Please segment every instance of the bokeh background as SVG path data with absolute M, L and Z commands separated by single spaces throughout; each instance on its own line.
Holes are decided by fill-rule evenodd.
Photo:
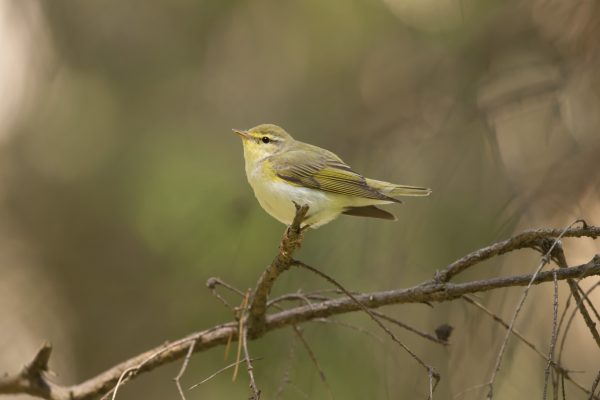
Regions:
M 205 288 L 206 279 L 215 275 L 242 289 L 250 288 L 275 253 L 284 227 L 259 208 L 244 175 L 241 144 L 231 130 L 268 122 L 280 124 L 297 138 L 333 150 L 356 169 L 372 177 L 434 188 L 431 198 L 410 200 L 392 210 L 400 217 L 397 223 L 346 217 L 308 234 L 299 257 L 331 274 L 353 291 L 385 290 L 417 284 L 465 253 L 528 227 L 563 227 L 579 217 L 600 225 L 600 7 L 598 1 L 576 0 L 385 0 L 225 1 L 219 0 L 85 1 L 1 0 L 0 9 L 0 371 L 14 371 L 28 360 L 45 338 L 56 347 L 51 365 L 61 383 L 77 383 L 128 357 L 168 340 L 231 319 L 231 314 Z M 308 324 L 303 327 L 336 398 L 425 398 L 427 379 L 421 368 L 361 314 L 339 318 L 383 337 L 382 343 L 358 331 L 330 324 Z M 489 379 L 504 330 L 466 303 L 387 307 L 384 311 L 429 332 L 445 322 L 456 328 L 446 349 L 399 330 L 397 335 L 443 374 L 438 398 L 483 398 L 485 389 L 462 392 Z M 266 399 L 323 399 L 328 394 L 309 358 L 287 329 L 251 343 L 258 381 Z M 544 362 L 520 343 L 512 341 L 495 392 L 498 399 L 541 397 Z M 552 285 L 534 289 L 516 327 L 546 352 L 551 337 Z M 586 371 L 572 376 L 588 388 L 600 365 L 600 354 L 577 317 L 562 358 L 567 368 Z M 120 390 L 118 399 L 177 399 L 173 378 L 181 365 L 177 363 L 143 376 Z M 462 280 L 534 271 L 539 255 L 526 252 L 496 260 L 458 278 Z M 248 395 L 245 372 L 233 384 L 227 372 L 189 393 L 188 398 L 239 399 Z M 189 387 L 225 365 L 222 347 L 194 356 L 182 382 Z M 277 282 L 276 293 L 327 288 L 326 284 L 304 272 L 291 270 Z M 513 312 L 521 288 L 482 294 L 480 300 L 505 318 Z M 566 241 L 569 263 L 587 262 L 600 248 L 591 240 Z M 567 382 L 568 399 L 585 397 Z M 292 382 L 275 396 L 287 370 Z M 568 293 L 561 285 L 561 308 Z

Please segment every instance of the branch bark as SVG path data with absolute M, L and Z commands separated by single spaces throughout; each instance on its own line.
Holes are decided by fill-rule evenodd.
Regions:
M 581 290 L 575 280 L 571 279 L 567 279 L 567 283 L 570 289 L 571 293 L 582 316 L 592 336 L 596 342 L 597 345 L 600 349 L 600 335 L 596 329 L 596 325 L 589 314 L 579 292 Z M 562 246 L 558 246 L 556 256 L 557 262 L 560 268 L 568 268 L 568 264 L 562 248 Z
M 185 357 L 194 341 L 194 352 L 201 352 L 213 347 L 226 344 L 230 336 L 237 340 L 239 335 L 237 320 L 201 331 L 196 332 L 176 341 L 159 346 L 118 364 L 82 383 L 70 386 L 65 386 L 54 383 L 46 376 L 47 365 L 51 349 L 49 345 L 45 345 L 28 365 L 16 374 L 0 376 L 0 395 L 22 393 L 50 400 L 83 400 L 94 399 L 111 392 L 121 377 L 121 385 L 140 374 Z M 448 280 L 470 267 L 494 256 L 520 248 L 537 246 L 539 239 L 557 237 L 562 230 L 546 229 L 529 231 L 502 242 L 497 243 L 467 255 L 436 274 L 436 279 L 408 288 L 354 295 L 358 302 L 372 309 L 392 304 L 452 301 L 468 294 L 515 286 L 526 286 L 532 278 L 532 274 L 494 278 L 453 284 Z M 300 224 L 305 214 L 298 219 L 296 228 L 286 230 L 278 255 L 259 280 L 250 306 L 248 330 L 253 329 L 253 334 L 247 338 L 252 340 L 270 331 L 316 319 L 360 310 L 360 305 L 348 297 L 327 300 L 293 308 L 267 315 L 266 310 L 268 296 L 277 277 L 294 263 L 291 254 L 299 246 L 302 236 Z M 596 255 L 590 262 L 576 267 L 561 268 L 539 273 L 533 283 L 538 284 L 554 280 L 554 274 L 557 280 L 580 279 L 591 276 L 600 276 L 600 255 Z M 600 227 L 586 226 L 569 229 L 564 236 L 577 237 L 585 236 L 595 238 L 600 236 Z
M 279 248 L 279 252 L 272 262 L 262 274 L 259 279 L 251 301 L 248 319 L 248 324 L 249 336 L 253 338 L 261 336 L 265 331 L 265 319 L 267 308 L 268 297 L 276 279 L 285 271 L 290 268 L 294 251 L 300 247 L 303 239 L 303 232 L 305 228 L 301 226 L 309 207 L 306 205 L 299 205 L 294 203 L 296 208 L 296 214 L 292 223 L 286 230 L 281 241 Z
M 469 268 L 493 257 L 524 248 L 541 249 L 545 246 L 544 240 L 558 237 L 562 234 L 563 237 L 586 237 L 595 238 L 600 237 L 600 227 L 588 225 L 582 220 L 582 227 L 574 227 L 566 230 L 560 229 L 538 229 L 525 231 L 508 239 L 477 250 L 454 262 L 442 270 L 436 273 L 435 280 L 439 282 L 447 282 L 457 275 Z

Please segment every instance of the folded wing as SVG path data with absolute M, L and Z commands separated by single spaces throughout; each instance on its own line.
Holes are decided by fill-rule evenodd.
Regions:
M 314 152 L 304 149 L 300 151 L 290 151 L 272 156 L 268 159 L 278 177 L 292 184 L 305 187 L 343 195 L 394 202 L 401 202 L 384 194 L 369 185 L 364 177 L 356 173 L 336 155 L 327 151 Z

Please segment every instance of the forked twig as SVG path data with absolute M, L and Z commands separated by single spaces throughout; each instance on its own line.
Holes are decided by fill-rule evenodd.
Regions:
M 196 341 L 192 341 L 189 346 L 189 349 L 185 357 L 179 372 L 175 378 L 174 379 L 176 385 L 179 393 L 182 399 L 186 400 L 183 390 L 180 383 L 180 380 L 184 373 L 187 368 L 190 359 L 193 353 L 194 348 L 196 344 Z
M 147 363 L 156 357 L 162 352 L 168 350 L 165 348 L 152 354 L 140 363 L 137 365 L 124 370 L 120 375 L 118 379 L 116 384 L 112 390 L 111 400 L 115 400 L 119 387 L 130 377 L 135 375 L 137 371 L 138 371 Z M 104 395 L 101 400 L 107 398 L 111 392 L 111 390 Z
M 542 258 L 532 277 L 524 291 L 514 312 L 496 360 L 492 375 L 488 383 L 489 391 L 487 396 L 488 400 L 493 398 L 493 384 L 500 369 L 504 354 L 516 320 L 524 304 L 530 289 L 538 275 L 545 265 L 549 263 L 549 258 L 557 244 L 564 235 L 577 221 L 575 221 L 568 226 L 554 239 L 552 244 Z
M 590 226 L 582 220 L 577 220 L 566 229 L 539 229 L 527 230 L 510 238 L 500 242 L 495 243 L 475 251 L 455 261 L 443 269 L 437 272 L 434 280 L 437 282 L 447 282 L 455 276 L 469 268 L 493 257 L 511 252 L 516 250 L 528 248 L 536 248 L 541 240 L 565 237 L 576 237 L 587 236 L 593 238 L 600 237 L 600 227 Z M 571 228 L 577 223 L 582 223 L 583 226 L 578 228 Z
M 230 305 L 224 297 L 219 294 L 216 290 L 217 286 L 222 286 L 232 292 L 242 297 L 244 296 L 244 293 L 238 289 L 217 277 L 212 277 L 207 280 L 206 285 L 213 295 L 223 303 L 229 310 L 233 310 L 235 308 Z
M 552 368 L 560 375 L 563 386 L 564 386 L 564 379 L 566 379 L 583 392 L 589 395 L 589 391 L 579 383 L 570 377 L 569 372 L 573 372 L 563 367 L 560 363 L 560 356 L 558 361 L 551 364 Z M 508 323 L 496 314 L 474 299 L 470 296 L 465 295 L 462 298 L 469 303 L 477 307 L 506 329 L 509 327 Z M 513 334 L 519 339 L 528 347 L 534 351 L 537 355 L 547 362 L 549 361 L 549 358 L 530 341 L 526 338 L 517 330 L 513 328 Z M 479 388 L 487 386 L 487 384 L 482 384 L 473 388 Z M 472 390 L 471 388 L 466 391 Z

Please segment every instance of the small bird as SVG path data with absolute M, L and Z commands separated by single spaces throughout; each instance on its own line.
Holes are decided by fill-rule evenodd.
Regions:
M 263 209 L 274 218 L 287 225 L 291 224 L 296 212 L 294 203 L 309 206 L 309 211 L 302 225 L 317 228 L 331 221 L 342 214 L 393 220 L 397 220 L 394 215 L 375 206 L 380 204 L 401 203 L 396 196 L 428 196 L 432 191 L 427 188 L 402 185 L 366 178 L 355 172 L 340 158 L 330 151 L 296 140 L 281 127 L 271 124 L 262 124 L 248 130 L 232 130 L 241 137 L 243 143 L 246 175 L 255 195 Z

